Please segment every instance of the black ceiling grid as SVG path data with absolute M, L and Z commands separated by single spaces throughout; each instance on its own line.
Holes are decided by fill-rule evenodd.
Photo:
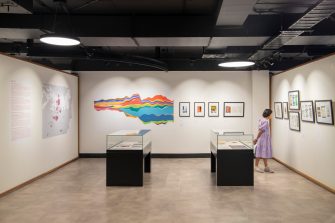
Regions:
M 257 64 L 249 69 L 268 69 L 272 71 L 281 71 L 331 53 L 335 52 L 335 0 L 253 0 L 172 0 L 160 1 L 158 5 L 156 0 L 109 0 L 17 0 L 6 6 L 0 6 L 0 51 L 5 53 L 60 69 L 77 71 L 92 70 L 160 70 L 164 71 L 211 70 L 228 70 L 217 65 L 221 62 L 235 60 L 254 60 Z M 67 33 L 72 32 L 81 39 L 82 45 L 69 48 L 50 46 L 40 42 L 38 37 L 46 33 L 52 33 L 55 26 L 57 32 Z M 57 10 L 56 23 L 54 23 Z

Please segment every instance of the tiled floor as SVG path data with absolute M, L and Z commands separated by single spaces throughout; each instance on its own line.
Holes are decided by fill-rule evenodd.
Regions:
M 255 187 L 215 187 L 215 177 L 210 172 L 210 159 L 152 159 L 152 174 L 145 174 L 145 187 L 105 187 L 105 159 L 81 159 L 11 194 L 0 199 L 0 222 L 17 223 L 55 223 L 69 222 L 73 223 L 132 222 L 166 222 L 170 223 L 199 222 L 209 223 L 214 222 L 260 222 L 274 223 L 279 222 L 330 223 L 335 222 L 335 195 L 317 186 L 273 161 L 270 163 L 276 171 L 276 174 L 255 173 Z

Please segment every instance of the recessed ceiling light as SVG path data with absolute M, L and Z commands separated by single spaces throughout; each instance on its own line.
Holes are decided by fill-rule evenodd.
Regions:
M 41 42 L 53 45 L 64 46 L 73 46 L 81 44 L 79 38 L 74 37 L 70 36 L 68 36 L 52 34 L 41 35 L 40 40 Z
M 230 61 L 232 62 L 228 62 L 220 63 L 219 66 L 224 67 L 233 68 L 244 67 L 253 66 L 255 63 L 251 61 Z

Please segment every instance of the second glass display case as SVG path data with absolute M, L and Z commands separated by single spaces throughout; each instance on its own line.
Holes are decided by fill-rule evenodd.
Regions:
M 218 186 L 254 186 L 254 180 L 253 161 L 254 157 L 253 150 L 253 134 L 245 134 L 242 132 L 225 132 L 222 130 L 212 130 L 210 133 L 210 141 L 211 163 L 211 172 L 216 172 L 216 181 Z

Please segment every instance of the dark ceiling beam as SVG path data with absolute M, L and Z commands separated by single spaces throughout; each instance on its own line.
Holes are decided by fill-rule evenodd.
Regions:
M 300 65 L 312 60 L 313 59 L 312 58 L 303 58 L 298 60 L 297 59 L 289 58 L 286 59 L 281 60 L 283 61 L 279 61 L 275 63 L 271 66 L 267 66 L 266 69 L 268 69 L 271 71 L 284 71 Z M 259 65 L 260 70 L 261 69 L 263 68 L 262 65 Z M 318 59 L 317 58 L 313 58 L 314 59 Z
M 33 11 L 33 0 L 11 0 L 14 2 L 19 5 L 23 8 L 32 13 Z
M 55 30 L 57 32 L 69 32 L 69 30 L 73 30 L 77 36 L 88 37 L 86 36 L 115 37 L 130 37 L 134 36 L 139 37 L 143 36 L 158 37 L 163 36 L 167 37 L 171 36 L 196 37 L 209 36 L 212 34 L 215 23 L 213 16 L 135 16 L 107 16 L 77 15 L 73 16 L 63 15 L 57 15 Z M 36 29 L 40 29 L 52 31 L 54 16 L 50 15 L 36 15 L 0 14 L 0 28 L 15 28 Z
M 9 53 L 17 53 L 15 54 L 23 53 L 27 54 L 33 57 L 48 57 L 52 58 L 63 57 L 69 58 L 82 57 L 86 56 L 87 52 L 93 53 L 98 52 L 102 52 L 111 54 L 115 53 L 128 54 L 133 52 L 122 53 L 122 52 L 115 51 L 105 52 L 102 48 L 96 47 L 85 47 L 85 48 L 76 46 L 67 48 L 52 46 L 41 43 L 35 43 L 33 44 L 17 42 L 15 43 L 0 43 L 0 52 Z M 191 56 L 195 58 L 201 58 L 203 50 L 202 47 L 196 47 L 192 48 L 189 52 L 184 49 L 180 49 L 178 52 L 178 48 L 174 49 L 170 47 L 160 48 L 160 52 L 158 55 L 154 50 L 152 53 L 144 52 L 143 53 L 136 51 L 134 53 L 140 56 L 149 56 L 155 58 L 172 58 L 181 57 L 186 58 Z M 278 52 L 287 53 L 306 53 L 312 56 L 319 55 L 324 55 L 329 54 L 335 52 L 335 46 L 319 45 L 314 45 L 310 46 L 302 45 L 296 46 L 286 45 L 281 48 Z M 205 54 L 248 54 L 252 53 L 256 50 L 260 49 L 260 46 L 230 46 L 226 48 L 219 50 L 214 49 L 205 51 Z
M 250 15 L 243 26 L 219 26 L 215 27 L 215 18 L 212 16 L 117 16 L 95 15 L 57 15 L 55 32 L 61 32 L 68 33 L 73 31 L 75 35 L 83 37 L 233 37 L 238 36 L 242 37 L 259 36 L 273 36 L 278 34 L 280 30 L 291 25 L 298 16 L 266 15 Z M 12 14 L 0 14 L 0 28 L 14 28 L 37 29 L 52 31 L 54 15 L 34 15 Z M 324 26 L 320 25 L 320 30 L 315 28 L 315 32 L 310 34 L 318 33 L 318 35 L 329 35 L 329 33 L 335 33 L 335 29 L 326 28 L 333 21 L 323 21 L 327 24 Z
M 70 70 L 79 72 L 82 71 L 153 71 L 158 69 L 131 64 L 113 63 L 107 63 L 103 61 L 76 60 L 69 64 L 59 63 L 61 64 L 55 64 L 48 60 L 42 59 L 34 59 L 35 62 L 56 68 L 62 70 Z M 169 71 L 232 71 L 241 70 L 241 68 L 237 69 L 231 68 L 223 68 L 216 65 L 223 60 L 200 60 L 194 61 L 183 59 L 185 60 L 178 60 L 172 59 L 164 61 L 168 64 Z M 291 59 L 283 59 L 282 61 L 278 62 L 271 66 L 267 64 L 257 64 L 253 67 L 245 68 L 245 70 L 264 69 L 268 69 L 271 71 L 283 71 L 307 62 L 312 59 L 304 59 L 297 60 Z
M 47 63 L 47 65 L 59 69 L 63 70 L 82 71 L 143 71 L 158 70 L 153 68 L 149 67 L 140 66 L 135 64 L 111 63 L 107 63 L 103 61 L 83 60 L 76 60 L 70 64 L 56 64 L 50 65 L 50 60 L 34 59 L 35 62 L 42 63 Z M 178 59 L 166 59 L 162 61 L 164 61 L 167 65 L 170 71 L 224 71 L 241 70 L 241 68 L 237 69 L 229 68 L 223 68 L 216 65 L 223 60 L 200 60 Z M 245 70 L 252 70 L 252 68 L 245 68 Z

